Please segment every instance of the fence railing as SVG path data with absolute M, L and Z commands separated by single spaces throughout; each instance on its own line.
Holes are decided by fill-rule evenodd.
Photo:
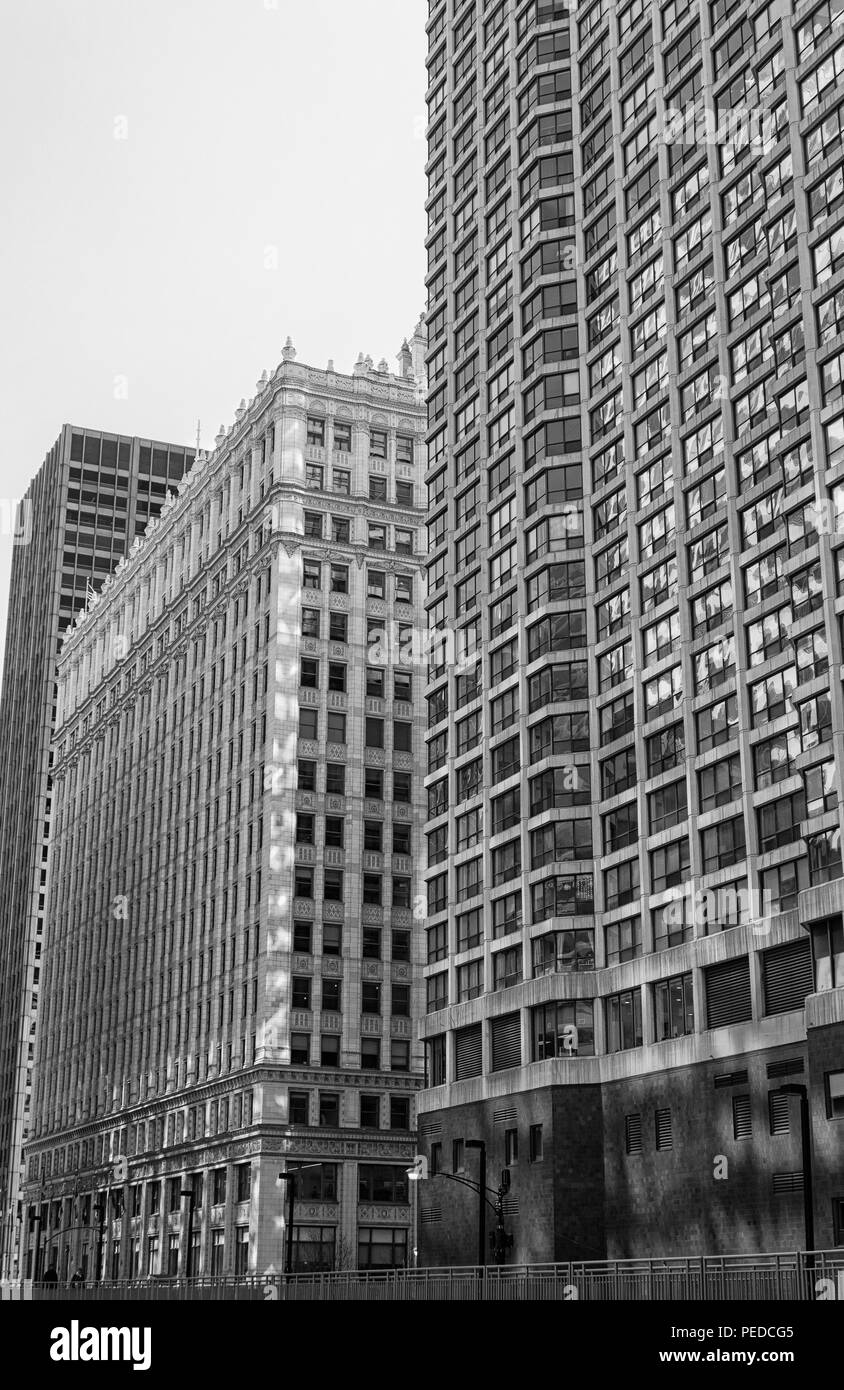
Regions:
M 211 1301 L 692 1301 L 812 1301 L 844 1298 L 844 1247 L 830 1251 L 642 1259 L 511 1266 L 457 1267 L 282 1275 L 214 1276 L 186 1279 L 151 1278 L 70 1285 L 23 1282 L 0 1284 L 0 1298 L 32 1300 Z

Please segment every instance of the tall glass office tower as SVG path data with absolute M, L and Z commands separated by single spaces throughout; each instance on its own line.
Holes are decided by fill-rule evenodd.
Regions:
M 511 1169 L 505 1213 L 516 1261 L 797 1247 L 805 1240 L 799 1096 L 784 1087 L 806 1087 L 812 1134 L 814 1245 L 844 1242 L 844 1000 L 841 623 L 844 606 L 844 115 L 841 3 L 691 1 L 566 4 L 548 0 L 431 0 L 429 24 L 429 624 L 445 636 L 428 669 L 427 1088 L 420 1105 L 421 1144 L 433 1176 L 419 1186 L 422 1262 L 474 1259 L 476 1205 L 448 1175 L 475 1171 L 466 1140 L 483 1139 L 490 1173 Z

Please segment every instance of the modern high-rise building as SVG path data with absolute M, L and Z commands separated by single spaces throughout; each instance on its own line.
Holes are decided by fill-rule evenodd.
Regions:
M 289 340 L 281 363 L 185 478 L 159 520 L 69 632 L 60 653 L 53 775 L 52 861 L 31 1140 L 26 1148 L 25 1276 L 55 1264 L 61 1276 L 78 1263 L 92 1276 L 233 1274 L 283 1268 L 287 1258 L 289 1186 L 293 1187 L 292 1261 L 295 1268 L 394 1267 L 412 1260 L 412 1126 L 424 1059 L 414 1026 L 421 988 L 421 928 L 414 912 L 422 839 L 423 672 L 412 666 L 423 610 L 422 453 L 424 446 L 424 383 L 412 374 L 423 326 L 402 353 L 400 376 L 361 357 L 351 376 L 301 365 Z
M 429 69 L 429 619 L 445 636 L 428 674 L 427 1078 L 419 1108 L 421 1145 L 432 1176 L 420 1185 L 420 1260 L 428 1265 L 476 1258 L 477 1198 L 450 1177 L 478 1174 L 472 1140 L 484 1142 L 490 1186 L 509 1168 L 505 1221 L 516 1261 L 779 1249 L 844 1243 L 844 880 L 842 876 L 844 515 L 844 35 L 839 2 L 692 0 L 568 3 L 552 0 L 430 0 Z M 812 1155 L 803 1163 L 800 1087 L 807 1099 Z M 803 1192 L 812 1168 L 814 1230 L 805 1235 Z
M 0 1277 L 14 1276 L 19 1217 L 18 1208 L 21 1146 L 30 1125 L 31 1077 L 40 985 L 52 801 L 50 743 L 55 707 L 55 668 L 60 637 L 92 591 L 96 591 L 163 506 L 168 485 L 176 486 L 195 455 L 181 447 L 66 425 L 19 505 L 12 539 L 14 543 L 0 713 L 0 839 L 4 858 L 0 889 Z

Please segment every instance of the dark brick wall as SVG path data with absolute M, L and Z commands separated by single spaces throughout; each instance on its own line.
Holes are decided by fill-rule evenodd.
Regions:
M 831 1248 L 834 1242 L 833 1215 L 833 1198 L 844 1200 L 844 1119 L 828 1119 L 826 1112 L 825 1074 L 844 1069 L 844 1024 L 837 1023 L 830 1026 L 808 1029 L 809 1085 L 810 1113 L 812 1123 L 815 1243 L 818 1248 Z
M 505 1228 L 513 1234 L 514 1244 L 507 1263 L 548 1262 L 569 1257 L 559 1252 L 555 1199 L 573 1172 L 580 1193 L 588 1180 L 601 1185 L 599 1087 L 566 1089 L 570 1098 L 566 1108 L 567 1127 L 562 1136 L 558 1130 L 560 1112 L 559 1089 L 545 1089 L 459 1107 L 424 1118 L 419 1150 L 429 1157 L 432 1141 L 442 1143 L 443 1172 L 452 1174 L 452 1145 L 454 1138 L 483 1138 L 487 1144 L 487 1186 L 497 1189 L 505 1159 L 505 1130 L 518 1129 L 519 1160 L 511 1166 L 511 1188 L 505 1207 Z M 476 1264 L 478 1244 L 478 1198 L 473 1192 L 443 1177 L 420 1184 L 419 1265 Z M 532 1125 L 542 1125 L 543 1159 L 538 1163 L 529 1161 L 529 1130 Z M 584 1178 L 585 1167 L 577 1158 L 587 1132 L 598 1137 L 589 1141 L 594 1151 L 591 1178 Z M 479 1153 L 466 1151 L 465 1175 L 477 1179 Z M 572 1221 L 575 1232 L 585 1232 L 590 1223 L 583 1208 Z M 487 1207 L 487 1258 L 492 1263 L 488 1235 L 495 1225 L 495 1213 Z M 427 1137 L 425 1121 L 441 1122 L 442 1131 Z M 599 1194 L 591 1197 L 589 1211 L 601 1211 L 602 1199 Z M 424 1216 L 433 1208 L 440 1219 L 429 1225 Z M 515 1118 L 495 1120 L 506 1112 L 515 1112 Z
M 801 1157 L 798 1101 L 792 1101 L 790 1134 L 771 1136 L 768 1094 L 783 1081 L 766 1077 L 767 1064 L 789 1058 L 805 1058 L 805 1044 L 720 1060 L 607 1084 L 604 1088 L 604 1147 L 607 1199 L 607 1248 L 611 1259 L 683 1254 L 709 1254 L 793 1249 L 802 1244 L 803 1210 L 801 1193 L 774 1196 L 773 1173 L 800 1171 Z M 750 1094 L 752 1134 L 749 1138 L 734 1138 L 732 1097 Z M 626 1155 L 625 1116 L 631 1112 L 642 1115 L 642 1154 Z M 660 1152 L 656 1147 L 656 1109 L 671 1111 L 672 1149 Z M 715 1089 L 715 1076 L 747 1070 L 748 1084 Z M 716 1169 L 726 1175 L 716 1179 Z
M 822 1074 L 844 1066 L 844 1025 L 810 1031 L 810 1066 L 805 1043 L 594 1086 L 555 1087 L 472 1104 L 424 1117 L 419 1150 L 429 1156 L 432 1139 L 442 1144 L 443 1171 L 452 1173 L 452 1140 L 478 1137 L 487 1141 L 489 1186 L 497 1187 L 505 1156 L 505 1129 L 518 1128 L 519 1160 L 511 1169 L 510 1209 L 504 1225 L 515 1235 L 508 1263 L 775 1251 L 803 1248 L 803 1193 L 774 1194 L 774 1173 L 800 1173 L 802 1164 L 798 1099 L 792 1098 L 790 1133 L 771 1135 L 769 1094 L 785 1082 L 810 1082 L 813 1108 L 816 1190 L 816 1245 L 832 1245 L 832 1199 L 844 1195 L 844 1122 L 826 1120 Z M 446 1178 L 420 1184 L 419 1264 L 474 1264 L 477 1257 L 477 1197 Z M 750 1095 L 752 1135 L 734 1138 L 732 1100 L 737 1095 Z M 625 1115 L 642 1115 L 642 1153 L 626 1154 Z M 655 1110 L 671 1111 L 672 1148 L 656 1150 Z M 543 1125 L 543 1162 L 528 1162 L 528 1131 L 535 1124 Z M 804 1072 L 768 1078 L 769 1063 L 802 1060 Z M 748 1083 L 715 1089 L 716 1076 L 745 1070 Z M 466 1175 L 476 1178 L 478 1154 L 466 1152 Z M 497 1123 L 494 1115 L 510 1109 L 516 1117 Z M 422 1215 L 433 1208 L 439 1219 L 429 1224 Z M 495 1222 L 489 1210 L 487 1231 Z
M 606 1259 L 604 1129 L 601 1085 L 577 1087 L 557 1087 L 552 1090 L 553 1119 L 553 1153 L 547 1152 L 547 1162 L 553 1160 L 555 1259 L 559 1261 Z

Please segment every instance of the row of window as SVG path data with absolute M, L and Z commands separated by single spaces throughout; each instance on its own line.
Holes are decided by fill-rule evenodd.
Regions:
M 379 1095 L 362 1093 L 359 1098 L 357 1121 L 361 1129 L 379 1130 L 384 1127 L 390 1130 L 409 1131 L 411 1127 L 411 1101 L 409 1097 L 392 1095 L 386 1100 Z M 339 1093 L 318 1091 L 314 1100 L 314 1094 L 306 1090 L 289 1090 L 289 1124 L 294 1125 L 310 1126 L 314 1124 L 324 1127 L 339 1127 L 341 1114 Z M 384 1104 L 387 1105 L 387 1126 L 381 1126 L 384 1115 Z M 351 1103 L 347 1094 L 347 1106 Z
M 296 954 L 311 954 L 337 958 L 343 956 L 343 924 L 338 922 L 322 922 L 318 943 L 316 937 L 315 922 L 297 918 L 294 922 L 293 949 Z M 371 925 L 361 927 L 360 948 L 362 959 L 384 960 L 387 943 L 386 934 L 380 927 Z M 390 934 L 390 959 L 395 962 L 407 963 L 411 958 L 410 930 L 394 927 Z
M 360 984 L 360 1013 L 371 1015 L 380 1015 L 382 1011 L 396 1017 L 410 1017 L 410 985 L 394 981 L 390 988 L 390 1008 L 384 1007 L 386 995 L 385 986 L 379 981 L 365 981 Z M 293 975 L 291 982 L 291 1004 L 293 1009 L 309 1011 L 316 1006 L 316 982 L 309 976 Z M 319 1008 L 324 1012 L 340 1012 L 342 1008 L 342 980 L 325 977 L 320 982 Z
M 761 956 L 763 1015 L 771 1016 L 803 1009 L 806 996 L 818 989 L 831 988 L 844 967 L 844 943 L 840 918 L 813 924 L 811 946 L 806 938 L 767 950 Z M 557 1001 L 530 1009 L 530 1061 L 595 1055 L 593 999 Z M 702 990 L 707 1030 L 749 1022 L 753 1019 L 749 958 L 743 955 L 704 969 Z M 450 1062 L 448 1034 L 440 1034 L 427 1040 L 427 1066 L 431 1086 L 482 1074 L 484 1067 L 483 1024 L 479 1022 L 454 1031 Z M 652 998 L 653 1042 L 665 1041 L 695 1032 L 692 976 L 689 972 L 648 985 Z M 642 986 L 637 986 L 602 998 L 606 1052 L 610 1054 L 644 1045 Z M 493 1072 L 522 1065 L 521 1013 L 517 1011 L 490 1019 L 487 1070 Z
M 331 441 L 334 452 L 347 453 L 351 451 L 353 427 L 351 423 L 334 419 L 331 432 Z M 307 444 L 311 447 L 326 447 L 326 419 L 310 414 L 307 418 Z M 383 459 L 388 459 L 388 431 L 369 428 L 369 457 Z M 395 461 L 399 464 L 414 464 L 414 436 L 399 434 L 395 438 Z
M 410 1042 L 405 1039 L 383 1040 L 379 1037 L 363 1037 L 360 1041 L 360 1066 L 362 1070 L 382 1070 L 396 1072 L 410 1072 Z M 326 1068 L 341 1068 L 341 1035 L 324 1033 L 319 1035 L 318 1059 L 311 1060 L 313 1050 L 311 1033 L 296 1030 L 290 1033 L 290 1065 L 299 1066 L 317 1065 Z M 339 1118 L 340 1095 L 336 1094 L 337 1107 L 336 1112 Z M 320 1123 L 335 1123 L 321 1119 Z
M 397 479 L 394 486 L 394 500 L 397 505 L 411 507 L 415 504 L 414 482 Z M 388 499 L 388 487 L 386 477 L 378 475 L 369 475 L 368 496 L 370 501 L 387 503 Z M 325 468 L 320 464 L 307 462 L 305 466 L 306 483 L 309 488 L 320 491 L 325 490 Z M 334 468 L 331 475 L 331 491 L 341 495 L 350 495 L 351 477 L 350 472 Z M 342 542 L 349 542 L 349 518 L 331 517 L 332 540 Z
M 304 515 L 304 535 L 307 540 L 325 539 L 346 543 L 351 543 L 350 522 L 349 518 L 326 517 L 323 513 L 305 510 Z M 413 529 L 396 526 L 391 528 L 381 523 L 368 522 L 366 544 L 370 550 L 387 550 L 390 529 L 393 533 L 393 547 L 396 553 L 412 555 L 415 551 L 415 533 Z M 330 529 L 326 531 L 326 521 L 330 521 Z
M 344 816 L 333 816 L 325 815 L 321 843 L 327 847 L 344 848 L 346 820 Z M 314 813 L 298 812 L 296 820 L 296 844 L 315 845 L 320 841 L 317 832 L 319 818 Z M 391 850 L 394 855 L 410 855 L 412 847 L 411 826 L 409 822 L 393 822 L 391 837 Z M 364 823 L 364 850 L 381 854 L 384 850 L 384 822 L 366 819 Z

